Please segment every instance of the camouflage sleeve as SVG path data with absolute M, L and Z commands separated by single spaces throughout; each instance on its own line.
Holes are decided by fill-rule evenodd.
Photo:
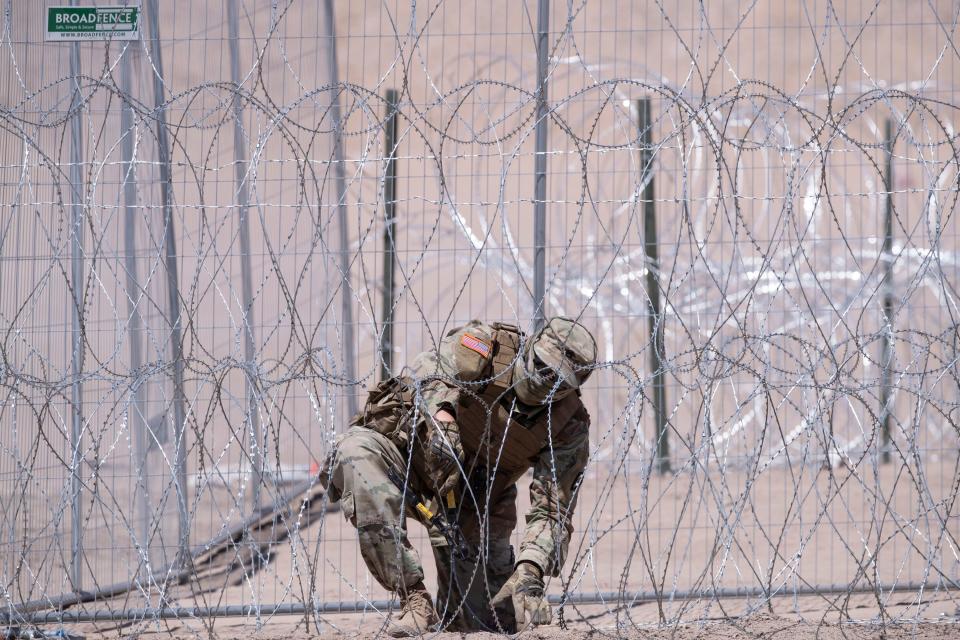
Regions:
M 458 383 L 475 381 L 481 378 L 493 356 L 493 328 L 478 321 L 472 321 L 466 325 L 450 332 L 443 338 L 436 349 L 421 353 L 411 365 L 411 375 L 420 385 L 420 391 L 424 409 L 430 417 L 440 409 L 444 409 L 456 416 L 457 402 L 460 390 Z
M 579 484 L 589 456 L 589 413 L 582 407 L 555 436 L 552 448 L 548 445 L 540 454 L 535 464 L 530 489 L 531 506 L 526 518 L 525 534 L 517 561 L 529 561 L 540 567 L 545 575 L 558 576 L 564 562 L 573 528 L 572 520 Z

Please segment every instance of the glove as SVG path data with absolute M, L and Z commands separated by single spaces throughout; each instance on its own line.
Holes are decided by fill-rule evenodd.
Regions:
M 552 620 L 552 610 L 544 595 L 545 586 L 540 568 L 532 563 L 521 561 L 516 567 L 514 572 L 505 584 L 493 598 L 491 604 L 496 605 L 505 601 L 508 597 L 512 599 L 515 613 L 516 627 L 518 632 L 529 624 L 534 626 L 550 624 Z
M 438 420 L 434 419 L 425 451 L 428 464 L 428 476 L 439 496 L 445 499 L 448 493 L 457 489 L 460 483 L 464 456 L 457 424 L 451 420 Z

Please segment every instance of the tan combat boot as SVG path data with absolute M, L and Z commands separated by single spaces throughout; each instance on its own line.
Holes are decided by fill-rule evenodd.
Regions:
M 409 589 L 406 594 L 401 596 L 401 615 L 397 620 L 392 622 L 388 630 L 389 635 L 396 638 L 413 637 L 423 635 L 434 630 L 439 621 L 430 596 L 422 582 Z

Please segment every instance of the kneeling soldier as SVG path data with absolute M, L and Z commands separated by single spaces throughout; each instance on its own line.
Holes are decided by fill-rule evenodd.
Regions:
M 439 628 L 512 632 L 531 624 L 549 624 L 553 616 L 544 596 L 544 576 L 558 576 L 567 551 L 577 490 L 588 458 L 589 416 L 580 398 L 580 388 L 596 363 L 597 347 L 592 334 L 580 323 L 560 317 L 550 319 L 539 333 L 530 338 L 512 325 L 474 321 L 445 335 L 437 350 L 417 356 L 409 375 L 386 380 L 370 392 L 364 410 L 353 419 L 350 430 L 339 438 L 331 461 L 321 479 L 333 500 L 341 499 L 344 515 L 357 529 L 361 553 L 371 573 L 386 588 L 400 594 L 402 613 L 388 630 L 395 637 L 418 635 Z M 407 539 L 404 517 L 413 517 L 428 527 L 440 581 L 435 607 L 424 585 L 421 561 Z M 517 521 L 517 480 L 532 466 L 533 474 L 525 533 L 518 557 L 509 541 Z

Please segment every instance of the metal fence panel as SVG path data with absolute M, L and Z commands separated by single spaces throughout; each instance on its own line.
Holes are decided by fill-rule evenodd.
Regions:
M 45 42 L 47 8 L 58 3 L 6 0 L 0 33 L 0 591 L 7 621 L 207 619 L 223 615 L 326 614 L 387 608 L 390 596 L 366 573 L 352 530 L 317 486 L 318 468 L 380 372 L 385 333 L 394 373 L 471 317 L 508 321 L 532 330 L 540 313 L 578 317 L 597 335 L 601 359 L 583 394 L 592 419 L 590 467 L 580 491 L 570 558 L 549 591 L 571 621 L 595 614 L 630 623 L 631 605 L 657 599 L 653 622 L 705 621 L 734 599 L 749 611 L 782 598 L 818 594 L 843 618 L 858 617 L 845 600 L 860 591 L 874 594 L 870 617 L 917 620 L 956 606 L 958 576 L 958 270 L 957 9 L 953 2 L 901 3 L 772 2 L 662 3 L 596 2 L 536 3 L 274 2 L 143 2 L 140 38 L 130 41 Z M 397 90 L 395 147 L 384 136 L 392 110 L 387 91 Z M 430 557 L 425 531 L 410 529 L 423 558 Z M 890 598 L 893 591 L 910 593 L 908 610 Z M 392 263 L 395 289 L 386 289 L 383 270 Z

